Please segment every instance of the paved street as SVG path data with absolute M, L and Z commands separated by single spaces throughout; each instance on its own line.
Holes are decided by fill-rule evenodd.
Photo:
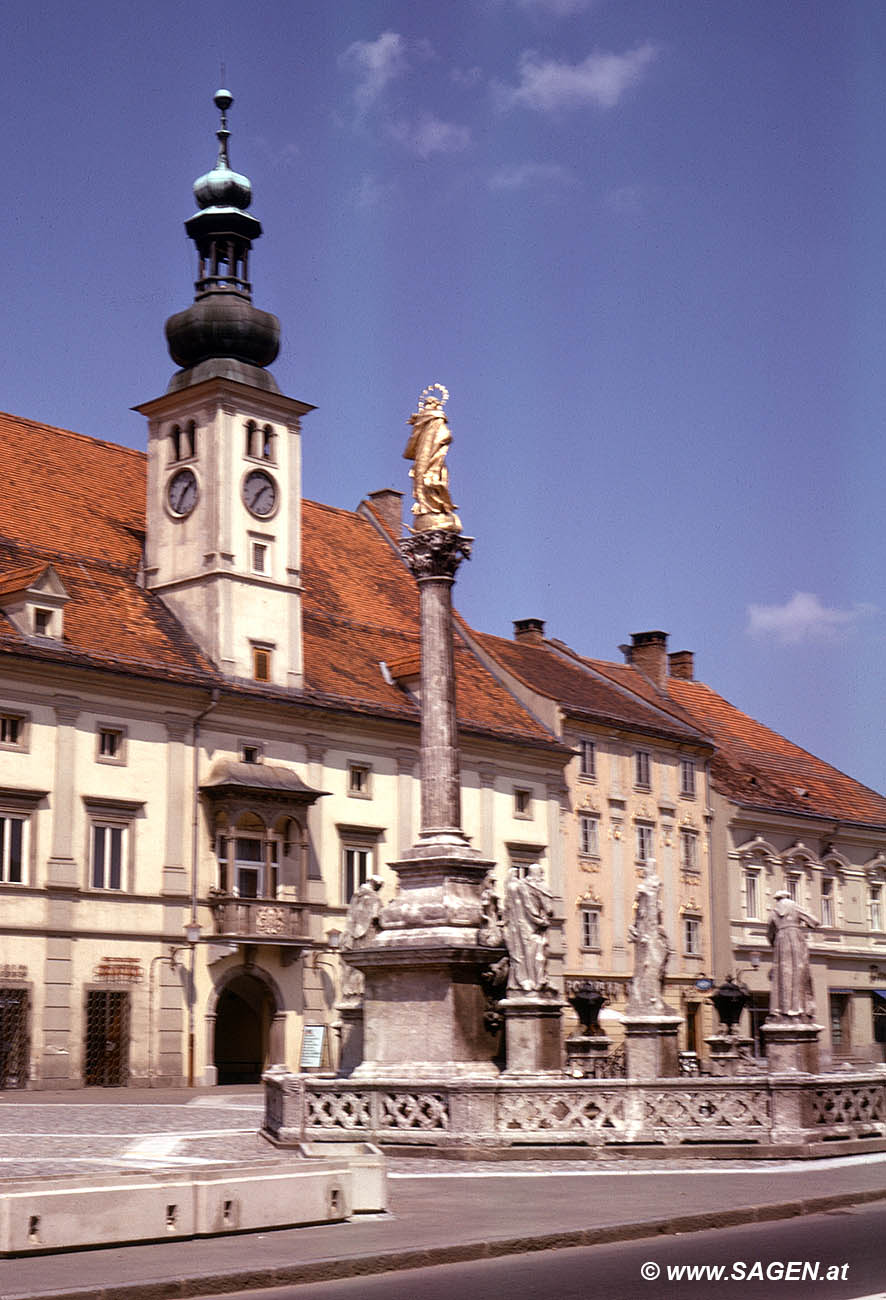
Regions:
M 173 1296 L 223 1294 L 246 1289 L 441 1265 L 521 1254 L 528 1269 L 535 1267 L 524 1253 L 654 1237 L 672 1244 L 680 1239 L 661 1235 L 773 1219 L 780 1221 L 825 1209 L 847 1209 L 886 1197 L 886 1153 L 809 1162 L 687 1161 L 676 1152 L 667 1161 L 579 1160 L 453 1163 L 426 1157 L 390 1161 L 390 1214 L 359 1217 L 353 1222 L 204 1239 L 168 1241 L 0 1261 L 1 1300 L 69 1297 L 73 1300 L 157 1300 Z M 7 1178 L 110 1170 L 161 1169 L 245 1159 L 279 1160 L 281 1154 L 257 1136 L 263 1104 L 258 1089 L 169 1094 L 124 1093 L 4 1096 L 0 1100 L 0 1165 Z M 886 1233 L 879 1228 L 872 1237 L 886 1278 Z M 701 1286 L 694 1295 L 713 1294 Z

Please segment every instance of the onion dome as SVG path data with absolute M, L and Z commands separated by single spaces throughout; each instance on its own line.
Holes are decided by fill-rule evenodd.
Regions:
M 171 358 L 181 369 L 173 376 L 168 391 L 175 391 L 212 377 L 224 377 L 276 392 L 276 381 L 264 370 L 278 355 L 280 328 L 278 318 L 253 306 L 247 267 L 253 241 L 263 233 L 260 222 L 246 211 L 252 198 L 250 180 L 229 168 L 227 112 L 234 100 L 229 91 L 222 89 L 213 97 L 222 117 L 218 132 L 219 154 L 214 168 L 194 182 L 194 192 L 199 209 L 184 225 L 199 254 L 194 304 L 166 320 L 166 336 Z

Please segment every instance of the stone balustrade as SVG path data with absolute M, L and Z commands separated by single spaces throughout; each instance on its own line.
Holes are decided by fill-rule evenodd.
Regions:
M 746 1144 L 806 1144 L 837 1138 L 886 1137 L 886 1074 L 775 1076 L 651 1080 L 575 1079 L 553 1075 L 535 1080 L 522 1079 L 422 1081 L 421 1085 L 398 1080 L 355 1081 L 304 1076 L 277 1070 L 266 1074 L 266 1129 L 276 1140 L 360 1140 L 397 1145 L 501 1147 L 525 1144 L 605 1146 L 649 1143 L 670 1146 L 708 1142 Z

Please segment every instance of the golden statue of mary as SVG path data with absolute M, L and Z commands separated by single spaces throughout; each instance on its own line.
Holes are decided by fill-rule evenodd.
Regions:
M 448 474 L 445 459 L 452 437 L 443 408 L 449 396 L 448 391 L 439 383 L 426 388 L 419 399 L 418 410 L 410 418 L 409 422 L 413 427 L 403 456 L 415 463 L 409 473 L 413 480 L 413 526 L 415 531 L 426 531 L 435 529 L 460 532 L 461 524 L 449 493 Z

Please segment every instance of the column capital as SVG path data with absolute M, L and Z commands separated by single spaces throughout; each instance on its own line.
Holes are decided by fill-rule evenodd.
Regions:
M 473 539 L 454 532 L 440 529 L 415 532 L 398 543 L 401 554 L 417 581 L 440 578 L 453 580 L 462 559 L 470 559 Z

